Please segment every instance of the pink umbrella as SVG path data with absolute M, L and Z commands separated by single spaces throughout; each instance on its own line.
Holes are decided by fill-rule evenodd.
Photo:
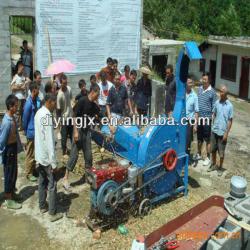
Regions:
M 63 59 L 59 60 L 57 60 L 48 66 L 48 67 L 45 71 L 45 75 L 49 76 L 50 75 L 55 75 L 64 72 L 66 73 L 71 72 L 75 69 L 76 65 L 72 64 L 70 61 Z

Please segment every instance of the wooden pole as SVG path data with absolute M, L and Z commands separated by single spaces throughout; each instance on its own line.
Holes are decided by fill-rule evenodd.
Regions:
M 52 56 L 51 45 L 49 33 L 47 25 L 46 26 L 46 31 L 48 46 L 48 61 L 50 65 L 52 62 Z
M 53 59 L 52 58 L 52 53 L 51 44 L 50 37 L 47 25 L 46 26 L 46 31 L 48 46 L 48 59 L 49 65 L 51 64 Z M 53 76 L 51 76 L 51 81 L 53 84 Z

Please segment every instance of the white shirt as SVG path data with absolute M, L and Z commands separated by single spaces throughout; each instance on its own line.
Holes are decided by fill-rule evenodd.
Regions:
M 66 91 L 59 90 L 57 96 L 57 109 L 61 110 L 61 113 L 62 117 L 67 118 L 72 117 L 73 113 L 71 102 L 72 98 L 72 92 L 70 87 L 68 85 Z
M 40 164 L 44 166 L 48 166 L 50 165 L 53 169 L 56 168 L 56 161 L 55 146 L 54 131 L 52 119 L 52 115 L 48 109 L 47 110 L 46 106 L 42 106 L 37 112 L 35 116 L 35 160 Z
M 210 84 L 209 87 L 205 90 L 204 91 L 204 87 L 202 93 L 206 93 L 204 92 L 211 90 L 212 88 Z
M 16 85 L 20 85 L 24 83 L 25 82 L 25 78 L 24 76 L 20 76 L 17 74 L 16 74 L 13 79 L 11 83 L 11 85 L 16 84 Z M 14 93 L 15 95 L 19 100 L 24 99 L 25 99 L 25 91 L 21 90 L 20 90 L 13 91 L 13 95 Z
M 103 106 L 106 105 L 107 99 L 109 92 L 109 91 L 112 87 L 114 85 L 110 82 L 108 80 L 106 85 L 104 85 L 100 82 L 99 81 L 98 85 L 100 89 L 100 94 L 98 100 L 98 104 Z

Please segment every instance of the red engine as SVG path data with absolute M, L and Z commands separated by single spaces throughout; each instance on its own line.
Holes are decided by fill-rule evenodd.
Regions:
M 100 164 L 97 166 L 93 167 L 88 171 L 87 180 L 93 189 L 99 189 L 99 188 L 105 181 L 109 180 L 113 180 L 118 183 L 121 183 L 128 179 L 127 178 L 128 170 L 126 166 L 119 165 L 117 161 L 111 161 L 107 164 L 108 163 Z

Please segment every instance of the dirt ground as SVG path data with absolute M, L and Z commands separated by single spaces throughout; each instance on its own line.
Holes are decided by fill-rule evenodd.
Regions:
M 218 194 L 223 195 L 229 191 L 230 179 L 232 175 L 240 175 L 245 177 L 250 184 L 250 104 L 244 101 L 231 97 L 235 110 L 232 130 L 230 134 L 226 151 L 225 167 L 225 171 L 222 177 L 217 177 L 216 172 L 211 173 L 207 173 L 205 168 L 199 164 L 195 167 L 189 166 L 189 192 L 187 197 L 179 196 L 165 202 L 153 209 L 151 214 L 142 219 L 131 217 L 125 224 L 129 232 L 126 236 L 120 235 L 116 229 L 111 229 L 102 233 L 101 240 L 93 240 L 91 231 L 86 227 L 80 227 L 76 225 L 77 220 L 81 220 L 88 213 L 89 207 L 89 189 L 88 184 L 79 184 L 80 175 L 77 173 L 71 175 L 72 193 L 66 194 L 62 187 L 62 179 L 58 181 L 58 209 L 65 214 L 63 219 L 54 223 L 50 223 L 47 214 L 41 215 L 38 208 L 38 199 L 37 184 L 31 184 L 24 178 L 24 153 L 19 155 L 19 171 L 17 187 L 22 197 L 23 209 L 16 211 L 10 211 L 2 206 L 0 209 L 0 249 L 6 249 L 10 250 L 18 249 L 22 250 L 37 249 L 77 249 L 130 249 L 132 241 L 139 234 L 146 235 L 165 223 L 181 214 L 213 194 Z M 3 187 L 2 169 L 0 172 L 0 190 L 2 193 Z M 60 166 L 63 166 L 62 158 L 58 149 L 58 157 Z M 77 172 L 81 172 L 82 164 L 80 159 Z M 197 145 L 195 140 L 193 144 L 194 152 Z M 60 149 L 60 143 L 58 143 L 56 148 Z M 1 202 L 3 201 L 1 193 L 0 198 Z M 95 154 L 95 159 L 100 156 Z

